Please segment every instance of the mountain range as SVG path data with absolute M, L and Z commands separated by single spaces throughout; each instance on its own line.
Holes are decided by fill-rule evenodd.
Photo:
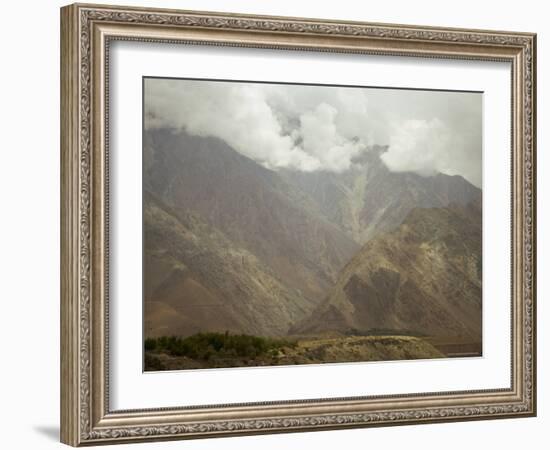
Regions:
M 480 342 L 481 338 L 481 190 L 461 177 L 438 174 L 427 176 L 389 171 L 380 157 L 388 147 L 372 146 L 353 160 L 352 168 L 342 173 L 271 170 L 237 152 L 218 138 L 192 136 L 180 130 L 163 129 L 144 132 L 144 263 L 145 336 L 177 335 L 186 336 L 201 331 L 229 331 L 268 336 L 295 334 L 349 333 L 383 329 L 435 336 L 458 336 Z
M 180 211 L 194 211 L 210 225 L 221 231 L 236 245 L 248 250 L 272 269 L 274 273 L 288 285 L 301 291 L 306 298 L 316 300 L 334 283 L 341 268 L 359 248 L 358 244 L 335 224 L 328 221 L 321 213 L 317 205 L 306 193 L 289 183 L 275 172 L 267 169 L 232 149 L 221 140 L 210 137 L 197 137 L 165 130 L 146 133 L 145 154 L 145 190 L 155 194 L 163 203 Z
M 424 208 L 443 207 L 453 204 L 465 205 L 480 198 L 482 192 L 459 175 L 450 176 L 439 173 L 432 176 L 423 176 L 410 172 L 390 172 L 380 157 L 389 147 L 375 145 L 354 159 L 352 168 L 344 173 L 322 172 L 307 172 L 286 170 L 282 172 L 285 177 L 313 198 L 326 218 L 337 225 L 353 239 L 362 245 L 380 232 L 392 230 L 401 223 L 413 208 Z
M 408 332 L 418 335 L 453 337 L 471 342 L 481 342 L 481 293 L 482 265 L 481 206 L 480 202 L 474 202 L 466 206 L 453 205 L 442 208 L 416 208 L 409 212 L 403 223 L 397 229 L 382 234 L 368 242 L 346 266 L 325 300 L 309 317 L 295 327 L 294 332 L 307 334 L 334 331 L 348 332 L 352 330 L 360 334 L 382 329 L 388 332 Z
M 202 331 L 224 330 L 257 335 L 282 335 L 287 333 L 295 318 L 312 312 L 315 305 L 297 291 L 283 284 L 258 258 L 242 247 L 238 247 L 217 230 L 203 221 L 200 217 L 189 211 L 178 211 L 165 205 L 151 194 L 146 194 L 144 202 L 145 254 L 145 331 L 147 336 L 178 335 L 184 336 Z

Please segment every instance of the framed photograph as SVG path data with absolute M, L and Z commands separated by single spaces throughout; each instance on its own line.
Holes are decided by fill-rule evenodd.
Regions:
M 459 29 L 74 4 L 61 9 L 61 169 L 62 183 L 61 314 L 61 441 L 74 446 L 143 441 L 530 416 L 536 415 L 535 263 L 536 259 L 535 144 L 536 35 L 529 33 Z

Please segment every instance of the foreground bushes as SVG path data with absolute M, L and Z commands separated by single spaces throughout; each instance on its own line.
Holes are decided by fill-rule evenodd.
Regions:
M 193 359 L 204 360 L 224 358 L 247 358 L 251 359 L 271 353 L 274 354 L 284 347 L 295 347 L 297 343 L 286 340 L 238 334 L 207 332 L 208 333 L 200 333 L 184 338 L 172 336 L 146 339 L 144 345 L 145 351 L 167 353 L 173 356 L 185 356 Z

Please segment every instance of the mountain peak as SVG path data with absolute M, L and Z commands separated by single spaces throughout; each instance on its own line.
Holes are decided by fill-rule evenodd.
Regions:
M 353 170 L 339 174 L 335 173 L 309 173 L 293 171 L 282 172 L 285 177 L 315 200 L 326 218 L 336 224 L 358 243 L 363 244 L 380 233 L 392 230 L 398 227 L 413 208 L 445 207 L 452 204 L 465 205 L 481 197 L 481 191 L 459 175 L 452 176 L 439 173 L 431 176 L 424 176 L 410 172 L 391 172 L 380 157 L 387 150 L 389 146 L 372 146 L 366 151 L 355 157 Z

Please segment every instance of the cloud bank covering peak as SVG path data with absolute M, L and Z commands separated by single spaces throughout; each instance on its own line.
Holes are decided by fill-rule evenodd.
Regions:
M 440 173 L 451 175 L 461 175 L 476 186 L 481 186 L 482 168 L 482 95 L 475 93 L 294 85 L 146 78 L 144 87 L 145 129 L 166 128 L 184 130 L 191 135 L 216 137 L 223 140 L 237 151 L 270 169 L 288 168 L 303 171 L 319 171 L 344 172 L 352 167 L 354 157 L 375 144 L 390 146 L 381 158 L 391 171 L 417 173 L 424 176 Z

